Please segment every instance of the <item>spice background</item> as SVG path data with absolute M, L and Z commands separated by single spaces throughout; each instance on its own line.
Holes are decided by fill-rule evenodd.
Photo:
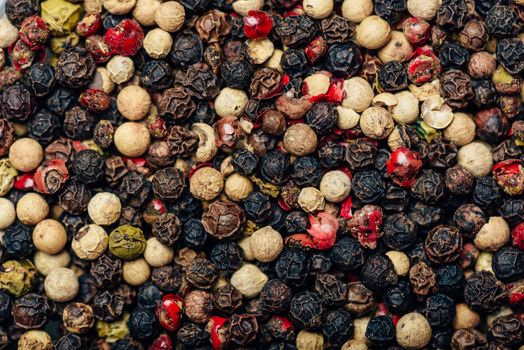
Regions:
M 335 350 L 441 350 L 524 350 L 524 0 L 0 0 L 0 350 Z

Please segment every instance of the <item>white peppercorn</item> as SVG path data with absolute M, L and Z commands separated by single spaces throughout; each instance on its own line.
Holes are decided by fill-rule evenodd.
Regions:
M 116 85 L 111 79 L 109 72 L 106 67 L 97 67 L 96 70 L 95 75 L 90 84 L 88 89 L 99 89 L 109 94 L 113 91 Z
M 427 319 L 420 313 L 413 312 L 403 315 L 398 321 L 396 328 L 396 338 L 399 345 L 406 349 L 411 350 L 422 349 L 431 341 L 432 329 Z
M 252 181 L 248 178 L 238 173 L 233 173 L 226 179 L 224 187 L 224 191 L 228 198 L 234 201 L 240 201 L 246 198 L 252 192 L 254 187 Z
M 13 25 L 6 16 L 0 16 L 0 48 L 5 49 L 15 43 L 18 38 L 19 31 L 18 28 Z
M 361 341 L 367 344 L 371 343 L 370 342 L 365 335 L 367 328 L 367 326 L 370 320 L 370 317 L 364 316 L 366 317 L 361 317 L 354 319 L 353 323 L 354 325 L 354 333 L 353 338 L 356 340 Z
M 18 341 L 17 350 L 50 350 L 55 349 L 51 338 L 47 332 L 40 330 L 29 330 L 22 334 Z
M 36 225 L 47 217 L 49 213 L 49 207 L 47 201 L 40 195 L 36 193 L 26 193 L 21 197 L 17 203 L 16 207 L 16 211 L 18 219 L 23 223 L 27 225 Z
M 158 8 L 161 4 L 161 1 L 157 0 L 137 0 L 136 5 L 132 11 L 132 15 L 141 25 L 146 26 L 152 26 L 156 24 L 155 19 L 155 14 Z
M 355 31 L 355 37 L 358 44 L 367 49 L 374 50 L 378 49 L 384 46 L 389 40 L 391 36 L 391 29 L 389 23 L 380 17 L 375 15 L 365 18 L 357 27 Z
M 159 28 L 155 28 L 147 33 L 144 39 L 143 46 L 145 50 L 149 56 L 155 59 L 163 59 L 170 53 L 173 42 L 171 34 Z
M 350 192 L 351 188 L 351 180 L 347 174 L 339 170 L 333 170 L 325 173 L 321 180 L 319 188 L 321 192 L 324 196 L 326 200 L 335 203 L 341 202 L 346 199 Z
M 279 73 L 283 73 L 283 69 L 281 65 L 281 59 L 283 55 L 283 51 L 277 48 L 275 48 L 272 55 L 271 56 L 264 64 L 265 67 L 273 69 L 279 72 Z
M 321 333 L 316 332 L 312 332 L 304 330 L 301 330 L 297 335 L 296 340 L 296 344 L 297 350 L 324 350 L 324 339 Z
M 389 136 L 392 131 L 394 126 L 394 122 L 392 117 L 390 113 L 384 108 L 380 107 L 368 107 L 361 115 L 359 124 L 362 131 L 367 137 L 378 140 L 383 139 Z
M 74 252 L 80 259 L 89 260 L 93 260 L 101 256 L 108 248 L 108 235 L 103 228 L 95 224 L 91 224 L 81 228 L 73 237 L 71 245 Z
M 251 299 L 259 295 L 262 289 L 268 280 L 268 276 L 261 271 L 257 266 L 252 264 L 246 263 L 233 273 L 230 280 L 231 285 L 240 291 L 244 297 Z
M 354 77 L 344 81 L 343 89 L 346 93 L 346 96 L 343 100 L 341 105 L 346 108 L 351 109 L 358 113 L 360 113 L 370 106 L 374 97 L 374 93 L 372 88 L 368 81 L 360 77 Z
M 491 150 L 491 146 L 481 141 L 474 141 L 461 147 L 457 154 L 457 163 L 463 166 L 472 173 L 473 176 L 478 177 L 486 176 L 491 172 L 493 161 Z
M 341 106 L 337 106 L 335 109 L 337 114 L 337 127 L 342 130 L 348 130 L 353 128 L 358 125 L 360 119 L 360 115 L 352 109 Z
M 64 302 L 72 300 L 78 294 L 79 288 L 79 284 L 78 279 L 74 271 L 67 268 L 61 267 L 53 270 L 49 273 L 45 279 L 44 284 L 46 295 L 52 300 L 58 302 Z
M 198 199 L 205 201 L 209 201 L 217 197 L 222 191 L 224 187 L 224 180 L 222 174 L 217 170 L 211 167 L 203 167 L 194 172 L 190 179 L 190 191 L 193 196 Z
M 475 262 L 474 270 L 477 272 L 483 271 L 487 271 L 493 273 L 494 273 L 492 266 L 493 256 L 493 254 L 489 252 L 481 252 L 477 258 Z
M 14 204 L 9 200 L 5 198 L 0 198 L 0 230 L 4 230 L 10 226 L 15 222 L 16 218 L 16 212 Z
M 43 160 L 44 154 L 42 146 L 35 140 L 30 138 L 22 138 L 17 140 L 13 143 L 9 149 L 9 160 L 11 161 L 11 165 L 17 170 L 24 172 L 29 172 L 37 168 Z
M 256 231 L 250 236 L 249 241 L 249 246 L 254 258 L 259 261 L 264 262 L 269 262 L 273 261 L 278 258 L 283 249 L 284 245 L 283 239 L 280 233 L 272 228 L 271 226 L 265 226 Z
M 136 3 L 136 0 L 104 0 L 103 3 L 103 7 L 110 13 L 114 15 L 124 15 L 130 12 L 134 7 Z
M 499 216 L 493 216 L 495 217 L 490 217 L 487 223 L 485 223 L 477 233 L 474 239 L 474 243 L 479 249 L 491 252 L 495 252 L 505 245 L 510 239 L 510 228 L 508 224 L 505 219 Z
M 452 122 L 444 129 L 443 134 L 444 137 L 458 146 L 463 146 L 473 141 L 475 137 L 476 131 L 476 126 L 474 120 L 468 115 L 464 113 L 460 112 L 455 112 Z
M 310 154 L 314 152 L 317 146 L 318 139 L 316 134 L 313 130 L 308 124 L 302 123 L 297 123 L 288 127 L 285 132 L 283 138 L 284 148 L 293 155 L 302 156 Z
M 111 58 L 106 64 L 106 68 L 112 81 L 116 84 L 121 84 L 129 80 L 133 75 L 135 70 L 133 62 L 131 58 L 118 55 Z
M 330 77 L 328 73 L 318 72 L 308 76 L 304 79 L 304 83 L 307 87 L 307 94 L 311 96 L 315 96 L 325 94 L 328 90 L 330 86 Z
M 467 328 L 475 328 L 479 325 L 481 320 L 480 315 L 471 309 L 470 309 L 468 305 L 464 303 L 457 303 L 455 306 L 455 316 L 452 323 L 453 329 L 455 330 Z
M 412 16 L 420 18 L 420 19 L 429 20 L 433 19 L 436 15 L 440 4 L 440 0 L 407 0 L 407 7 L 408 11 Z
M 218 116 L 223 117 L 240 117 L 244 112 L 245 107 L 248 101 L 248 97 L 245 91 L 239 89 L 235 89 L 227 87 L 220 91 L 214 102 L 215 110 Z
M 315 212 L 324 209 L 325 203 L 324 195 L 317 188 L 313 187 L 304 187 L 300 192 L 298 198 L 298 203 L 303 210 L 307 212 Z
M 63 251 L 57 254 L 50 255 L 41 251 L 37 251 L 32 259 L 37 270 L 41 275 L 46 276 L 54 269 L 63 267 L 67 267 L 71 261 L 71 258 L 67 250 L 63 250 Z
M 258 10 L 262 10 L 264 4 L 264 0 L 237 0 L 233 2 L 232 7 L 236 13 L 240 14 L 242 16 L 247 16 L 249 11 Z
M 98 225 L 110 225 L 114 223 L 119 219 L 121 211 L 121 203 L 119 197 L 114 194 L 107 192 L 101 192 L 94 195 L 91 199 L 88 204 L 88 212 L 89 216 L 94 223 Z
M 391 36 L 389 40 L 383 47 L 378 50 L 377 55 L 382 62 L 383 63 L 387 63 L 393 61 L 398 61 L 403 62 L 411 58 L 413 53 L 413 48 L 411 44 L 407 39 L 403 32 L 397 31 L 392 31 Z
M 150 267 L 146 260 L 142 258 L 137 259 L 129 261 L 125 261 L 123 264 L 123 278 L 125 282 L 132 286 L 139 286 L 143 284 L 149 280 L 151 274 Z
M 174 252 L 172 248 L 168 246 L 163 244 L 154 237 L 147 239 L 146 249 L 143 254 L 144 258 L 149 265 L 153 267 L 161 267 L 168 264 L 173 260 L 174 256 Z
M 150 109 L 151 105 L 151 99 L 149 93 L 144 89 L 138 86 L 134 85 L 129 85 L 120 91 L 117 97 L 117 106 L 118 110 L 122 115 L 125 118 L 132 121 L 136 121 L 141 119 L 145 117 L 148 113 Z
M 274 50 L 274 45 L 272 41 L 266 38 L 261 39 L 248 39 L 246 42 L 246 52 L 249 59 L 253 64 L 262 64 L 268 60 L 273 54 Z
M 398 123 L 403 123 L 410 124 L 415 122 L 418 118 L 420 110 L 419 109 L 419 100 L 411 92 L 407 91 L 402 91 L 395 94 L 395 96 L 397 99 L 397 104 L 391 107 L 391 114 L 394 121 Z
M 52 219 L 47 219 L 39 222 L 36 226 L 33 231 L 32 238 L 35 246 L 38 250 L 48 254 L 55 254 L 60 252 L 65 246 L 67 242 L 67 235 L 66 231 L 64 227 L 61 223 L 56 220 Z
M 388 251 L 385 255 L 389 257 L 393 264 L 395 272 L 400 276 L 407 276 L 408 273 L 410 268 L 410 263 L 409 258 L 404 252 L 400 251 Z
M 150 144 L 150 139 L 151 137 L 147 126 L 141 123 L 131 122 L 127 122 L 120 125 L 116 130 L 114 136 L 114 143 L 119 152 L 123 155 L 130 157 L 137 157 L 143 155 L 147 150 Z
M 318 20 L 323 19 L 327 17 L 332 13 L 334 5 L 334 0 L 303 0 L 303 6 L 304 12 L 310 17 Z
M 248 261 L 252 261 L 255 260 L 254 254 L 252 250 L 251 249 L 250 241 L 250 237 L 245 237 L 237 242 L 239 247 L 242 249 L 244 256 L 244 260 Z
M 179 2 L 175 1 L 168 1 L 161 4 L 157 9 L 155 13 L 155 21 L 158 26 L 165 31 L 173 33 L 181 29 L 184 23 L 185 19 L 185 9 Z
M 372 0 L 344 0 L 342 7 L 342 16 L 355 23 L 359 23 L 369 16 L 373 13 L 373 4 Z

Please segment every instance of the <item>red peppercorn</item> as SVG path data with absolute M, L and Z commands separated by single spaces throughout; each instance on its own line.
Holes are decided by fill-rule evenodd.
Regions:
M 143 29 L 136 21 L 129 19 L 125 19 L 116 26 L 107 31 L 104 37 L 104 41 L 109 47 L 112 54 L 118 54 L 124 56 L 132 56 L 136 54 L 142 46 L 144 35 Z
M 156 314 L 159 320 L 160 325 L 166 330 L 170 332 L 174 332 L 178 329 L 180 325 L 183 312 L 183 298 L 177 295 L 173 294 L 167 294 L 163 296 L 163 297 L 161 302 L 157 305 Z
M 394 151 L 386 164 L 388 173 L 392 178 L 393 182 L 402 187 L 411 187 L 415 182 L 418 172 L 422 165 L 422 162 L 418 153 L 409 149 L 404 147 L 400 147 Z
M 368 248 L 374 249 L 376 248 L 378 239 L 384 234 L 380 231 L 383 223 L 383 214 L 382 210 L 379 206 L 367 204 L 363 206 L 361 209 L 357 210 L 351 219 L 347 223 L 347 230 L 353 237 L 357 238 L 361 246 Z
M 330 249 L 335 243 L 336 239 L 336 234 L 339 228 L 339 223 L 337 219 L 330 214 L 326 212 L 321 212 L 316 215 L 309 215 L 310 228 L 306 230 L 311 236 L 316 248 L 320 250 Z
M 45 194 L 52 194 L 58 192 L 62 187 L 65 183 L 69 177 L 69 172 L 65 163 L 64 159 L 55 159 L 43 162 L 37 169 L 34 175 L 34 184 L 33 186 L 36 191 Z
M 427 82 L 439 73 L 441 69 L 440 61 L 434 53 L 431 48 L 426 46 L 417 49 L 414 54 L 414 58 L 409 62 L 408 67 L 408 79 L 412 82 L 416 84 L 421 84 Z
M 409 42 L 415 45 L 419 45 L 424 43 L 428 39 L 430 35 L 430 31 L 431 27 L 429 23 L 422 19 L 414 17 L 410 17 L 403 21 L 401 25 L 403 30 L 404 34 Z
M 512 231 L 512 242 L 514 246 L 522 250 L 524 250 L 524 222 L 522 222 L 515 226 Z
M 97 33 L 101 26 L 101 17 L 99 13 L 95 13 L 88 14 L 77 24 L 76 29 L 77 34 L 83 37 L 87 37 L 93 35 Z
M 172 350 L 173 346 L 173 344 L 171 338 L 166 333 L 162 334 L 152 342 L 152 343 L 148 348 L 148 350 Z
M 106 110 L 110 107 L 111 102 L 111 98 L 107 93 L 102 90 L 96 89 L 89 89 L 81 93 L 78 100 L 81 105 L 92 111 L 96 113 L 100 113 Z
M 327 47 L 327 42 L 322 36 L 318 36 L 311 41 L 305 49 L 305 53 L 308 60 L 311 64 L 315 63 L 318 59 L 322 57 L 326 51 Z
M 18 190 L 26 190 L 32 188 L 34 184 L 34 175 L 31 173 L 26 173 L 16 177 L 13 187 Z
M 211 344 L 214 350 L 220 350 L 224 348 L 227 340 L 226 333 L 228 328 L 226 324 L 228 320 L 225 318 L 217 316 L 212 316 L 205 329 L 210 333 Z
M 96 63 L 103 63 L 107 61 L 112 57 L 112 53 L 109 47 L 102 36 L 98 35 L 93 35 L 86 38 L 85 42 L 85 46 L 86 50 L 90 53 Z
M 524 168 L 521 160 L 517 159 L 510 159 L 497 163 L 493 168 L 493 175 L 499 186 L 508 194 L 512 196 L 516 196 L 522 194 L 524 191 Z
M 25 19 L 22 24 L 19 31 L 20 39 L 33 50 L 44 44 L 48 40 L 49 36 L 49 29 L 47 25 L 41 17 L 37 16 L 32 16 Z
M 245 34 L 248 39 L 258 39 L 267 37 L 271 30 L 273 26 L 272 20 L 268 14 L 264 11 L 252 10 L 253 11 L 248 11 L 248 15 L 244 17 L 244 30 Z

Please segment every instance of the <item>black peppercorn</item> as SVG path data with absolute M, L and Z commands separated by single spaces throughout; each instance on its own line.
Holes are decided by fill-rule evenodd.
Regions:
M 242 263 L 244 256 L 244 254 L 240 247 L 234 242 L 219 242 L 211 249 L 209 257 L 210 261 L 215 265 L 218 270 L 228 272 L 232 272 L 239 269 Z
M 122 339 L 120 339 L 117 341 L 112 345 L 111 350 L 144 350 L 142 344 L 135 340 L 131 338 L 126 337 Z
M 289 315 L 292 321 L 300 327 L 303 328 L 310 328 L 319 327 L 322 323 L 322 316 L 324 309 L 322 305 L 320 297 L 317 293 L 307 291 L 295 295 L 291 300 Z
M 18 221 L 7 228 L 1 239 L 2 242 L 3 252 L 2 256 L 7 259 L 24 259 L 30 257 L 34 253 L 35 249 L 34 244 L 33 246 L 32 232 L 31 228 Z
M 96 120 L 94 116 L 85 108 L 78 106 L 76 106 L 65 112 L 65 116 L 64 120 L 63 125 L 64 134 L 68 137 L 74 140 L 84 140 L 92 137 L 94 129 L 96 125 Z
M 234 152 L 232 156 L 232 162 L 234 169 L 244 175 L 252 175 L 255 171 L 259 162 L 259 158 L 256 154 L 249 151 L 245 149 L 243 149 Z
M 361 68 L 363 64 L 362 54 L 358 46 L 351 41 L 343 44 L 334 44 L 329 47 L 325 55 L 324 62 L 326 69 L 337 76 L 341 76 L 347 78 L 354 76 Z
M 455 315 L 455 305 L 454 301 L 450 297 L 443 294 L 436 294 L 429 297 L 426 301 L 425 315 L 427 319 L 431 326 L 436 328 L 443 327 L 448 327 L 451 323 Z
M 304 51 L 296 49 L 287 49 L 283 54 L 280 62 L 283 69 L 285 73 L 294 78 L 300 77 L 306 73 L 306 69 L 308 64 L 308 61 Z
M 236 310 L 242 305 L 242 296 L 241 292 L 230 284 L 226 284 L 215 291 L 213 295 L 213 304 L 215 308 L 227 314 L 231 314 Z M 270 282 L 263 287 L 266 287 L 271 281 Z M 291 295 L 290 293 L 289 298 L 290 300 Z
M 300 157 L 293 163 L 291 177 L 295 184 L 299 186 L 318 186 L 323 174 L 321 164 L 317 158 L 308 156 L 303 156 L 305 157 Z
M 497 92 L 495 89 L 495 85 L 489 80 L 472 80 L 472 86 L 474 94 L 474 98 L 473 101 L 478 108 L 495 103 L 498 96 Z
M 41 109 L 43 110 L 38 111 L 28 124 L 28 135 L 36 140 L 43 145 L 47 145 L 60 136 L 61 131 L 61 122 L 58 115 L 46 109 Z
M 524 252 L 517 248 L 513 247 L 504 247 L 497 251 L 493 255 L 492 266 L 496 277 L 503 281 L 508 282 L 515 281 L 520 279 L 524 277 Z
M 230 341 L 238 345 L 245 345 L 252 342 L 256 337 L 258 333 L 259 327 L 257 319 L 255 315 L 249 314 L 234 314 L 229 320 L 229 325 L 228 329 L 229 337 Z
M 297 16 L 290 16 L 283 18 L 279 16 L 275 17 L 275 24 L 274 31 L 280 38 L 283 44 L 289 47 L 299 46 L 308 42 L 311 38 L 315 36 L 318 30 L 317 23 L 309 17 L 304 15 Z
M 71 166 L 73 172 L 79 180 L 87 184 L 92 184 L 102 179 L 104 174 L 104 159 L 96 151 L 92 150 L 83 150 L 76 153 Z
M 378 202 L 384 196 L 385 192 L 385 184 L 383 178 L 378 171 L 374 170 L 369 170 L 367 171 L 359 171 L 354 174 L 352 180 L 352 191 L 356 198 L 360 201 L 365 204 Z
M 38 15 L 40 12 L 40 8 L 39 1 L 35 0 L 9 0 L 5 2 L 5 13 L 10 22 L 18 27 L 20 27 L 25 18 L 35 15 Z
M 134 172 L 130 172 L 122 178 L 119 187 L 118 195 L 121 201 L 126 204 L 134 207 L 139 208 L 145 205 L 150 199 L 152 195 L 152 186 L 151 182 L 147 179 L 145 175 L 138 173 Z
M 181 270 L 178 265 L 166 265 L 161 267 L 152 269 L 151 280 L 155 286 L 159 288 L 162 291 L 168 293 L 173 293 L 177 292 L 180 287 L 182 283 L 183 275 Z
M 462 294 L 465 283 L 465 279 L 464 274 L 462 270 L 459 266 L 455 265 L 444 265 L 436 270 L 436 279 L 438 287 L 439 292 L 453 297 L 457 296 Z
M 493 273 L 486 271 L 480 271 L 468 278 L 467 277 L 464 292 L 464 301 L 474 310 L 485 312 L 492 312 L 502 305 L 502 304 L 507 298 L 507 291 L 505 285 L 497 279 Z
M 383 241 L 390 249 L 397 250 L 403 250 L 409 247 L 415 243 L 417 239 L 417 234 L 418 228 L 416 223 L 404 213 L 398 213 L 386 217 L 384 221 L 383 231 L 384 233 Z
M 156 319 L 154 310 L 150 309 L 137 309 L 131 313 L 130 317 L 127 323 L 130 333 L 135 338 L 139 340 L 143 340 L 152 338 L 156 335 L 159 328 L 160 328 Z
M 331 141 L 321 144 L 317 149 L 317 155 L 321 165 L 325 168 L 331 169 L 337 167 L 341 164 L 344 159 L 344 155 L 346 154 L 346 148 L 339 143 Z
M 393 341 L 395 337 L 395 327 L 390 317 L 384 315 L 380 315 L 374 317 L 370 319 L 365 332 L 366 337 L 374 346 L 381 347 L 385 346 Z
M 446 264 L 454 262 L 460 257 L 463 241 L 462 235 L 456 227 L 444 225 L 439 225 L 430 230 L 426 237 L 424 247 L 426 255 L 430 260 L 432 262 L 436 264 Z
M 208 234 L 204 229 L 199 219 L 188 219 L 183 225 L 182 229 L 182 233 L 181 233 L 184 244 L 193 249 L 199 250 L 203 248 L 206 243 L 208 238 Z
M 322 329 L 322 333 L 333 346 L 342 346 L 353 334 L 354 327 L 350 313 L 346 311 L 341 309 L 337 309 L 328 312 L 325 317 L 323 322 Z
M 198 62 L 202 60 L 203 54 L 203 44 L 198 35 L 192 33 L 185 32 L 181 33 L 174 39 L 172 49 L 170 54 L 170 58 L 173 65 L 181 67 L 187 67 Z
M 14 324 L 23 329 L 36 329 L 41 327 L 46 323 L 51 312 L 51 308 L 47 298 L 41 295 L 33 293 L 29 293 L 14 301 L 12 312 Z
M 378 254 L 367 258 L 362 267 L 361 274 L 362 283 L 368 288 L 374 292 L 382 291 L 386 287 L 396 284 L 398 280 L 398 277 L 394 269 L 392 261 L 388 257 Z
M 39 62 L 34 64 L 25 72 L 24 79 L 24 83 L 31 88 L 31 89 L 37 97 L 42 97 L 48 95 L 51 91 L 54 85 L 55 81 L 55 75 L 54 70 L 50 64 Z
M 186 187 L 185 181 L 180 171 L 174 167 L 170 167 L 164 169 L 158 170 L 155 174 L 152 181 L 153 191 L 157 196 L 164 200 L 174 200 L 179 199 Z
M 517 13 L 514 8 L 510 6 L 500 5 L 496 5 L 492 7 L 487 11 L 485 21 L 487 29 L 490 35 L 498 38 L 511 36 L 516 35 L 521 26 L 521 24 Z
M 494 203 L 500 198 L 500 188 L 494 179 L 490 176 L 486 176 L 477 179 L 473 192 L 473 201 L 477 204 L 483 207 L 487 207 L 492 205 Z
M 56 80 L 65 87 L 74 89 L 81 88 L 89 84 L 95 73 L 95 63 L 91 55 L 85 49 L 78 47 L 71 47 L 73 48 L 68 48 L 61 53 L 56 65 Z
M 408 79 L 407 72 L 404 66 L 398 61 L 391 61 L 379 67 L 377 78 L 381 88 L 385 91 L 389 92 L 393 92 L 401 90 L 406 88 L 408 84 Z
M 80 350 L 85 348 L 85 344 L 82 338 L 76 334 L 68 333 L 62 337 L 56 342 L 55 347 L 56 350 Z
M 317 274 L 315 281 L 315 291 L 320 295 L 322 300 L 325 305 L 330 306 L 338 306 L 342 305 L 346 301 L 347 295 L 347 285 L 338 279 L 334 275 L 328 274 Z
M 217 270 L 216 266 L 210 261 L 206 259 L 202 258 L 196 258 L 186 269 L 185 273 L 185 277 L 189 283 L 200 289 L 209 289 L 218 277 Z
M 249 87 L 254 70 L 251 64 L 245 60 L 233 60 L 224 62 L 221 68 L 221 76 L 224 81 L 225 85 L 232 88 L 243 89 L 245 90 Z
M 193 347 L 204 346 L 208 341 L 210 336 L 208 332 L 203 329 L 199 326 L 193 323 L 189 323 L 182 326 L 178 331 L 176 335 L 176 339 L 185 346 L 189 347 Z
M 22 84 L 17 83 L 4 88 L 0 97 L 0 111 L 5 118 L 17 122 L 23 122 L 28 120 L 34 112 L 37 106 L 36 96 L 31 90 Z
M 457 29 L 463 27 L 466 17 L 468 13 L 468 9 L 465 0 L 443 0 L 440 4 L 437 12 L 436 23 L 443 27 L 448 27 L 452 29 Z
M 518 346 L 524 342 L 524 322 L 520 316 L 516 313 L 495 318 L 495 319 L 489 328 L 489 332 L 490 338 L 506 346 Z
M 109 291 L 105 291 L 101 293 L 96 295 L 93 301 L 93 309 L 95 317 L 100 320 L 107 322 L 113 322 L 119 319 L 122 314 L 124 306 L 124 300 L 121 296 Z
M 388 183 L 386 192 L 380 203 L 383 210 L 387 212 L 402 212 L 406 210 L 409 204 L 410 198 L 409 191 L 398 186 L 392 183 Z
M 309 271 L 309 261 L 305 252 L 297 248 L 285 248 L 275 263 L 275 270 L 278 277 L 290 285 L 299 286 L 303 284 Z
M 289 179 L 291 167 L 290 154 L 286 153 L 276 150 L 272 150 L 262 157 L 259 165 L 260 169 L 260 175 L 264 180 L 276 185 L 281 185 Z
M 410 310 L 414 302 L 413 295 L 409 282 L 405 280 L 400 280 L 398 284 L 394 286 L 389 287 L 385 290 L 383 298 L 385 304 L 393 311 L 399 313 L 404 313 Z
M 510 38 L 508 39 L 503 39 L 497 42 L 496 53 L 497 59 L 504 67 L 509 73 L 514 74 L 521 74 L 524 70 L 524 43 L 520 39 L 516 38 Z
M 172 70 L 168 63 L 164 61 L 152 60 L 146 62 L 142 68 L 141 81 L 145 88 L 152 91 L 156 91 L 163 90 L 171 86 L 173 82 Z
M 90 273 L 94 283 L 98 288 L 108 288 L 116 285 L 120 282 L 122 274 L 122 263 L 120 259 L 106 255 L 102 255 L 97 259 L 93 261 L 91 266 Z
M 435 171 L 425 169 L 415 182 L 411 190 L 414 197 L 417 199 L 429 204 L 435 204 L 443 197 L 444 193 L 444 181 L 443 176 Z
M 73 107 L 76 102 L 77 98 L 72 90 L 60 87 L 55 89 L 47 96 L 46 103 L 47 108 L 57 114 L 62 115 L 68 110 Z
M 407 5 L 405 0 L 379 0 L 374 2 L 374 10 L 376 14 L 387 21 L 391 24 L 397 23 L 405 14 L 407 10 Z
M 446 42 L 440 50 L 439 55 L 439 59 L 442 66 L 448 69 L 465 69 L 469 61 L 470 55 L 467 49 L 456 43 L 450 42 Z
M 187 89 L 189 94 L 195 98 L 201 100 L 212 99 L 217 96 L 219 89 L 219 84 L 218 79 L 207 64 L 203 63 L 199 63 L 192 65 L 188 68 L 182 81 L 182 85 Z
M 524 200 L 517 198 L 504 198 L 501 205 L 498 209 L 499 214 L 512 226 L 516 225 L 524 220 Z

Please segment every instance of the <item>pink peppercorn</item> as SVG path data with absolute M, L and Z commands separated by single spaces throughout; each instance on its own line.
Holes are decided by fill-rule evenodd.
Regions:
M 273 27 L 273 23 L 271 18 L 266 12 L 262 11 L 253 10 L 248 12 L 248 15 L 244 17 L 244 31 L 248 39 L 258 39 L 267 37 Z
M 404 147 L 400 147 L 394 151 L 386 164 L 388 173 L 396 184 L 402 187 L 411 187 L 415 183 L 417 174 L 422 165 L 419 154 Z
M 142 46 L 144 38 L 144 33 L 142 27 L 136 21 L 129 19 L 125 19 L 116 26 L 108 30 L 105 35 L 104 38 L 105 43 L 109 46 L 111 53 L 126 56 L 132 56 L 136 54 Z

